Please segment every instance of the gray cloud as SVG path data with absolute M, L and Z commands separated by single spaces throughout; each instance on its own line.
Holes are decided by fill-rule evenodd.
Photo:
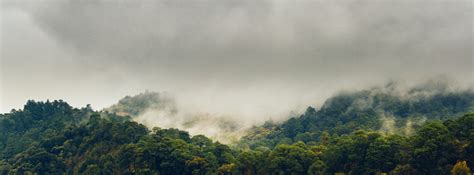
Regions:
M 32 79 L 44 78 L 36 84 L 43 87 L 41 98 L 66 98 L 78 103 L 92 103 L 99 107 L 106 107 L 122 95 L 133 94 L 146 89 L 175 92 L 178 97 L 178 103 L 197 110 L 243 115 L 249 118 L 277 115 L 285 115 L 291 110 L 322 102 L 325 98 L 341 89 L 362 88 L 383 83 L 390 80 L 399 80 L 415 82 L 439 75 L 446 75 L 465 85 L 473 85 L 473 55 L 472 2 L 468 0 L 451 1 L 445 0 L 357 0 L 313 0 L 278 0 L 274 1 L 228 0 L 167 0 L 151 1 L 72 0 L 56 1 L 44 0 L 40 1 L 2 1 L 2 9 L 10 9 L 10 12 L 2 12 L 5 19 L 2 26 L 2 35 L 27 27 L 21 34 L 2 38 L 2 55 L 3 65 L 2 84 L 16 84 L 24 87 L 15 92 L 15 85 L 2 85 L 5 96 L 2 100 L 4 104 L 26 94 L 32 94 L 36 87 L 28 84 Z M 25 55 L 16 47 L 26 47 L 21 42 L 15 46 L 8 45 L 23 37 L 29 35 L 33 55 Z M 19 65 L 27 70 L 40 70 L 37 74 L 26 76 L 32 71 L 20 71 L 13 68 Z M 21 23 L 15 20 L 19 16 L 27 23 Z M 58 92 L 65 89 L 75 93 Z M 36 59 L 43 56 L 48 58 Z M 39 33 L 42 37 L 36 38 Z
M 69 1 L 40 4 L 30 12 L 38 25 L 58 41 L 97 62 L 123 64 L 125 68 L 147 71 L 162 69 L 185 75 L 200 73 L 211 77 L 221 73 L 225 77 L 237 73 L 241 76 L 251 77 L 261 75 L 265 77 L 278 73 L 314 77 L 307 69 L 321 69 L 317 73 L 323 76 L 335 73 L 327 69 L 341 68 L 341 75 L 354 71 L 365 72 L 396 71 L 385 73 L 391 75 L 398 74 L 400 65 L 413 71 L 428 63 L 432 64 L 431 68 L 444 68 L 448 66 L 470 68 L 468 63 L 472 63 L 472 12 L 469 1 L 450 2 L 418 1 L 413 2 L 375 1 L 226 1 L 217 0 L 201 1 Z M 421 72 L 446 73 L 439 70 L 417 70 Z M 447 58 L 457 60 L 447 62 Z

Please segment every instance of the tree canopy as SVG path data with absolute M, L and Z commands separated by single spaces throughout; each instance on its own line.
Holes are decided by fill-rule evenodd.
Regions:
M 366 98 L 367 92 L 353 95 L 344 95 L 331 99 L 319 110 L 310 107 L 301 117 L 290 119 L 280 124 L 268 122 L 253 129 L 254 135 L 245 137 L 238 143 L 226 145 L 200 135 L 191 136 L 188 132 L 172 128 L 157 128 L 149 129 L 127 117 L 104 111 L 95 111 L 89 106 L 82 108 L 74 108 L 63 101 L 27 102 L 23 109 L 0 115 L 0 174 L 196 174 L 244 174 L 248 175 L 265 174 L 333 174 L 337 173 L 360 174 L 468 174 L 474 166 L 474 113 L 469 113 L 470 108 L 466 107 L 472 105 L 472 96 L 450 94 L 405 101 L 385 95 L 376 94 L 371 96 L 373 102 L 368 106 L 356 109 L 352 107 L 359 98 Z M 398 132 L 384 132 L 380 130 L 380 119 L 375 119 L 379 109 L 393 112 L 402 123 L 411 117 L 421 114 L 430 118 L 426 123 L 416 125 L 412 134 L 406 134 Z

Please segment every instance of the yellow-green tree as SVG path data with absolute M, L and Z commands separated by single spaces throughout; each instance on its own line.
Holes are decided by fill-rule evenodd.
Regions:
M 186 161 L 186 165 L 191 171 L 193 175 L 203 175 L 207 173 L 210 169 L 209 164 L 207 160 L 201 157 L 195 156 L 190 160 Z
M 219 174 L 224 175 L 231 175 L 235 172 L 237 167 L 236 164 L 232 163 L 228 164 L 225 164 L 219 167 L 218 170 Z
M 471 173 L 470 169 L 467 164 L 466 161 L 458 161 L 454 166 L 451 171 L 451 174 L 454 175 L 470 175 Z

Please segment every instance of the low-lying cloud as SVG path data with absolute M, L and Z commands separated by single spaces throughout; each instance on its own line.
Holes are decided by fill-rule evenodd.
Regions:
M 410 83 L 421 81 L 433 76 L 444 75 L 463 85 L 473 85 L 473 65 L 472 2 L 468 0 L 379 0 L 340 0 L 296 0 L 258 1 L 242 0 L 144 0 L 140 1 L 80 0 L 2 0 L 1 52 L 2 66 L 1 77 L 3 112 L 19 107 L 28 99 L 64 99 L 79 107 L 89 103 L 99 109 L 108 106 L 126 94 L 136 94 L 145 90 L 166 91 L 176 94 L 176 101 L 190 110 L 225 116 L 239 116 L 250 121 L 261 121 L 274 116 L 286 117 L 291 110 L 303 110 L 309 105 L 319 105 L 329 96 L 341 90 L 361 89 L 375 85 L 381 85 L 391 80 L 398 80 Z

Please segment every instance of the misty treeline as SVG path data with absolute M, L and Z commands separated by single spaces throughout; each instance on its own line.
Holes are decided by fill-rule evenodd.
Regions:
M 24 108 L 0 115 L 0 174 L 205 174 L 332 174 L 336 173 L 359 174 L 468 174 L 474 165 L 474 93 L 470 91 L 430 91 L 413 89 L 402 93 L 378 88 L 350 93 L 342 93 L 331 98 L 319 109 L 309 107 L 304 114 L 281 123 L 267 122 L 260 126 L 253 127 L 240 140 L 228 145 L 223 144 L 201 135 L 191 136 L 188 132 L 176 129 L 154 128 L 150 129 L 129 117 L 106 111 L 95 111 L 89 106 L 82 108 L 74 108 L 63 101 L 42 102 L 28 101 Z M 148 103 L 136 101 L 135 104 Z
M 389 134 L 410 135 L 426 121 L 435 120 L 443 121 L 447 119 L 457 118 L 467 113 L 474 111 L 474 91 L 470 90 L 448 90 L 445 84 L 426 85 L 402 90 L 398 88 L 396 84 L 390 83 L 384 87 L 380 87 L 354 92 L 344 92 L 330 98 L 318 110 L 313 107 L 308 107 L 302 116 L 291 118 L 282 123 L 277 123 L 269 121 L 260 126 L 255 126 L 248 131 L 246 135 L 242 138 L 242 142 L 253 148 L 260 146 L 272 147 L 284 143 L 289 144 L 301 141 L 308 143 L 319 140 L 322 133 L 326 132 L 332 135 L 341 135 L 350 134 L 355 131 L 360 130 L 369 130 L 378 131 L 385 134 Z
M 173 96 L 165 92 L 155 92 L 147 91 L 134 96 L 127 96 L 119 100 L 119 102 L 103 110 L 123 116 L 130 116 L 132 120 L 143 124 L 149 128 L 157 127 L 168 128 L 179 128 L 185 130 L 194 135 L 202 134 L 221 141 L 229 142 L 237 140 L 246 128 L 245 124 L 242 124 L 242 120 L 237 120 L 229 116 L 222 116 L 194 111 L 187 109 L 179 108 Z

